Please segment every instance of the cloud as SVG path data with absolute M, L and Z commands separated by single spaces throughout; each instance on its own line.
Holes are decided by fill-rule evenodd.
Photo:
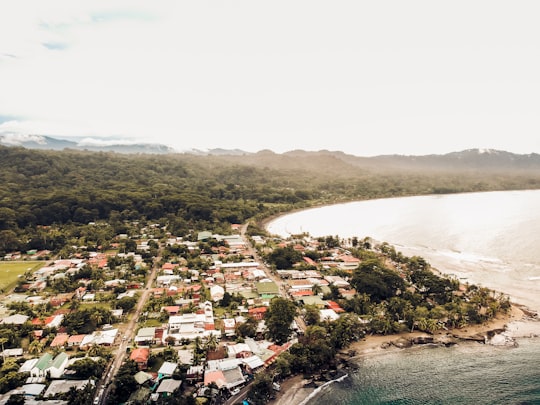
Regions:
M 46 141 L 44 137 L 39 135 L 28 135 L 13 133 L 3 133 L 0 127 L 0 135 L 1 143 L 7 145 L 15 146 L 20 145 L 27 142 L 34 142 L 40 144 L 46 144 Z
M 82 147 L 85 146 L 105 146 L 120 145 L 118 144 L 125 145 L 129 145 L 137 143 L 136 141 L 119 138 L 115 139 L 99 138 L 84 138 L 77 141 L 77 145 Z
M 540 98 L 538 39 L 540 35 L 534 6 L 484 3 L 467 4 L 467 12 L 428 2 L 409 4 L 391 1 L 386 8 L 372 2 L 276 1 L 269 4 L 242 0 L 233 3 L 158 1 L 103 1 L 79 2 L 54 0 L 12 3 L 0 16 L 0 115 L 19 117 L 11 133 L 94 138 L 110 136 L 168 144 L 181 148 L 240 148 L 252 151 L 268 148 L 279 152 L 292 149 L 346 149 L 360 154 L 434 152 L 481 146 L 507 149 L 540 150 L 538 139 Z

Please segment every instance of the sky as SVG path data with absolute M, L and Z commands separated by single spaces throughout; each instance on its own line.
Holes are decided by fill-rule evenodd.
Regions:
M 360 156 L 388 154 L 422 155 L 447 153 L 472 148 L 488 148 L 523 154 L 540 152 L 540 3 L 536 1 L 348 1 L 293 0 L 183 1 L 72 1 L 1 1 L 0 6 L 0 135 L 12 141 L 40 135 L 75 138 L 82 143 L 133 142 L 161 143 L 179 150 L 225 148 L 254 152 L 265 149 L 280 153 L 291 150 L 338 150 Z

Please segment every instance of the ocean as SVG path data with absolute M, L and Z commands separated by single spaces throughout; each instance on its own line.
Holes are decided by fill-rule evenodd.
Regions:
M 540 310 L 540 190 L 526 190 L 409 197 L 362 201 L 310 209 L 285 215 L 270 222 L 266 228 L 271 233 L 284 236 L 306 232 L 313 236 L 338 235 L 343 238 L 370 237 L 376 242 L 388 242 L 408 256 L 416 255 L 424 257 L 435 269 L 458 278 L 463 282 L 478 284 L 507 294 L 513 302 L 524 305 L 534 311 Z M 517 347 L 502 347 L 471 343 L 464 343 L 448 348 L 429 346 L 384 352 L 380 355 L 368 356 L 359 360 L 359 368 L 342 381 L 327 386 L 307 403 L 316 405 L 341 404 L 346 405 L 375 404 L 540 404 L 540 337 L 540 322 L 516 322 L 510 326 L 510 334 L 517 340 Z

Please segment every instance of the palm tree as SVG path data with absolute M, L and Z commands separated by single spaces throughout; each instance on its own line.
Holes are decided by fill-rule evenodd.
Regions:
M 208 339 L 206 342 L 205 347 L 207 351 L 214 351 L 218 347 L 218 343 L 217 338 L 213 333 Z
M 43 351 L 44 345 L 41 341 L 36 339 L 31 342 L 28 348 L 28 352 L 33 355 L 39 354 Z
M 322 293 L 322 286 L 319 284 L 314 284 L 312 288 L 312 291 L 314 295 L 318 295 Z
M 4 344 L 8 342 L 8 339 L 4 337 L 1 337 L 0 340 L 0 344 L 2 348 L 2 355 L 4 355 Z
M 99 311 L 95 311 L 91 314 L 90 319 L 96 326 L 100 325 L 103 321 L 103 316 L 101 312 Z

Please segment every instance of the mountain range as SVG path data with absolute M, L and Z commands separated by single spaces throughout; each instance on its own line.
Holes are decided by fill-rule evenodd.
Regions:
M 47 136 L 30 136 L 14 139 L 4 135 L 0 135 L 0 145 L 45 150 L 80 150 L 110 152 L 125 154 L 184 154 L 200 156 L 215 156 L 225 160 L 237 161 L 241 164 L 268 167 L 284 166 L 293 169 L 301 169 L 310 166 L 316 166 L 323 170 L 327 167 L 337 168 L 341 167 L 345 170 L 351 166 L 362 169 L 380 169 L 413 171 L 438 170 L 443 171 L 460 169 L 469 170 L 487 170 L 504 172 L 509 170 L 540 171 L 540 155 L 536 153 L 528 154 L 516 154 L 509 152 L 491 149 L 471 149 L 439 155 L 435 154 L 418 156 L 412 155 L 383 155 L 371 157 L 362 157 L 349 154 L 339 151 L 312 151 L 296 150 L 278 154 L 268 150 L 262 150 L 255 153 L 243 151 L 239 149 L 211 149 L 206 151 L 194 149 L 183 151 L 178 151 L 168 146 L 157 143 L 148 144 L 142 143 L 126 143 L 115 141 L 78 141 L 67 139 L 60 139 Z

